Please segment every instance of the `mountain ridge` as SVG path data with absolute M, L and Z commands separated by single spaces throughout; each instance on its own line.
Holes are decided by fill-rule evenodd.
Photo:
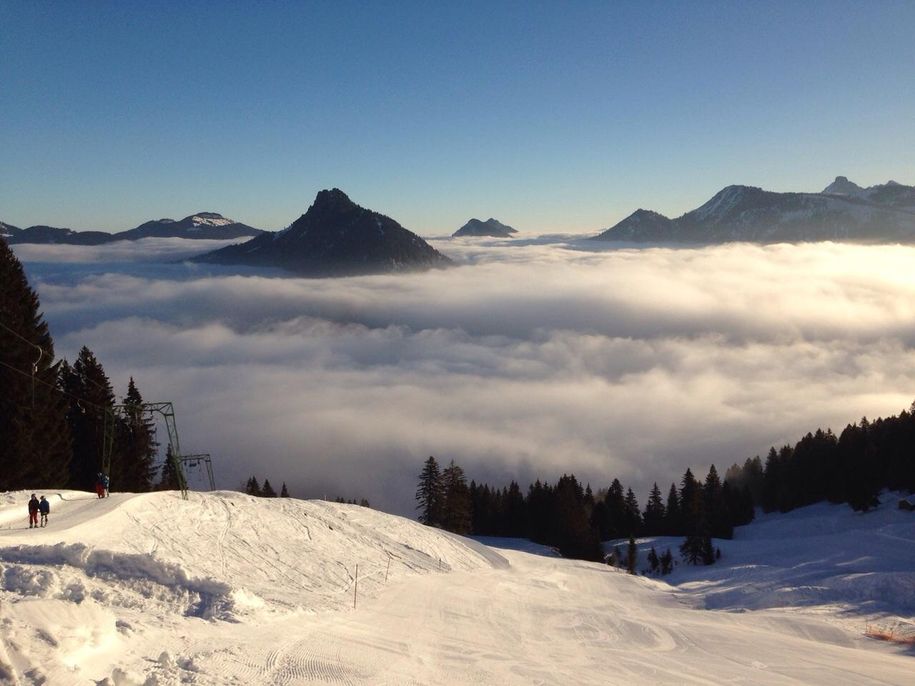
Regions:
M 640 209 L 591 239 L 599 241 L 658 242 L 709 244 L 738 241 L 762 243 L 820 241 L 889 242 L 915 242 L 915 188 L 894 182 L 863 188 L 840 176 L 821 193 L 775 192 L 752 186 L 729 185 L 719 191 L 701 206 L 673 219 L 652 211 Z
M 197 212 L 178 221 L 166 218 L 147 221 L 132 229 L 114 233 L 91 230 L 76 231 L 75 229 L 37 225 L 22 229 L 0 222 L 0 235 L 4 236 L 10 244 L 52 244 L 97 245 L 123 240 L 136 240 L 152 237 L 163 238 L 216 239 L 232 239 L 260 235 L 264 231 L 222 216 L 214 212 Z

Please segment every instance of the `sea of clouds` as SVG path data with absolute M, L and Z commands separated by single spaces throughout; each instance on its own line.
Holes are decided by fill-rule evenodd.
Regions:
M 71 246 L 17 246 L 54 336 L 57 355 L 73 359 L 83 344 L 92 348 L 121 396 L 132 374 L 146 400 L 175 402 L 183 452 L 211 452 L 219 487 L 235 488 L 252 473 L 303 497 L 368 498 L 375 507 L 412 514 L 417 475 L 426 456 L 462 464 L 469 478 L 503 485 L 512 477 L 523 484 L 572 472 L 598 490 L 617 477 L 643 501 L 654 480 L 665 490 L 689 465 L 702 476 L 713 462 L 720 470 L 821 426 L 839 430 L 856 419 L 897 413 L 915 400 L 915 248 L 826 244 L 684 248 L 605 247 L 556 237 L 542 240 L 439 240 L 435 246 L 459 262 L 454 268 L 423 273 L 338 279 L 300 279 L 279 273 L 180 263 L 201 244 L 175 238 L 86 248 Z

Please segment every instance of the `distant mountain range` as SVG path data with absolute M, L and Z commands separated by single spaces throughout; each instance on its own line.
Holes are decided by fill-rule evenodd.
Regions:
M 737 241 L 765 243 L 818 241 L 893 242 L 915 243 L 915 188 L 894 182 L 863 188 L 841 176 L 819 193 L 777 193 L 754 187 L 735 185 L 724 188 L 703 205 L 673 220 L 653 211 L 640 209 L 591 240 L 620 241 L 644 243 L 677 243 L 710 244 Z
M 151 237 L 175 237 L 193 239 L 232 239 L 259 235 L 264 231 L 211 212 L 200 212 L 180 220 L 164 219 L 149 221 L 133 229 L 112 234 L 100 231 L 77 231 L 67 228 L 61 228 L 39 225 L 23 229 L 0 222 L 0 234 L 11 244 L 54 244 L 97 245 L 124 240 L 135 240 Z
M 336 189 L 320 191 L 306 213 L 281 232 L 263 234 L 243 243 L 230 246 L 197 257 L 192 261 L 212 263 L 279 267 L 307 276 L 337 276 L 418 270 L 450 265 L 451 260 L 437 251 L 424 240 L 389 217 L 357 205 L 342 191 Z
M 481 236 L 494 237 L 510 237 L 518 231 L 512 227 L 506 225 L 493 218 L 483 221 L 473 218 L 451 235 L 454 237 L 471 236 L 479 237 Z

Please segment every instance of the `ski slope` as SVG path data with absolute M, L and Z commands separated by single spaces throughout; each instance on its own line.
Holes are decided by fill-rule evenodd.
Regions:
M 771 517 L 739 530 L 719 565 L 707 568 L 679 568 L 666 580 L 630 576 L 606 566 L 482 544 L 362 507 L 296 499 L 260 499 L 232 492 L 192 493 L 186 502 L 174 493 L 118 494 L 101 501 L 84 492 L 50 494 L 52 510 L 48 528 L 28 530 L 25 492 L 0 494 L 0 684 L 200 684 L 912 684 L 915 655 L 904 647 L 863 637 L 864 625 L 872 622 L 911 626 L 915 579 L 915 514 L 895 510 L 895 500 L 872 515 L 860 516 L 843 507 L 823 506 Z M 850 539 L 895 541 L 896 553 L 887 561 L 839 544 Z

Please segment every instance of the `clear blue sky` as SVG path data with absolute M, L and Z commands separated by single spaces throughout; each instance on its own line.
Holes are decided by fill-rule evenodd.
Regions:
M 120 231 L 152 218 L 213 210 L 265 229 L 282 228 L 304 212 L 318 189 L 335 186 L 423 235 L 449 234 L 471 216 L 498 218 L 525 231 L 596 232 L 643 206 L 674 216 L 700 204 L 727 183 L 744 183 L 779 190 L 819 190 L 840 173 L 865 186 L 890 179 L 915 184 L 915 2 L 372 2 L 44 2 L 0 0 L 0 220 L 20 226 L 39 224 Z

